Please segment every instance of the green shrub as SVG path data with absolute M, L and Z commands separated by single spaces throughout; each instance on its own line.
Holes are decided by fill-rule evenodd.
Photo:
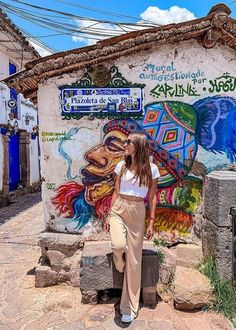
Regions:
M 230 320 L 234 322 L 236 321 L 236 288 L 232 284 L 230 280 L 220 277 L 217 271 L 216 262 L 214 258 L 209 258 L 209 259 L 199 263 L 197 269 L 203 274 L 208 277 L 210 281 L 213 288 L 215 297 L 212 304 L 209 308 L 222 313 Z
M 165 240 L 159 240 L 155 238 L 153 240 L 154 247 L 157 249 L 159 248 L 157 247 L 166 247 L 167 245 L 167 241 Z M 162 265 L 164 263 L 165 257 L 164 253 L 161 251 L 157 251 L 157 255 L 160 265 Z

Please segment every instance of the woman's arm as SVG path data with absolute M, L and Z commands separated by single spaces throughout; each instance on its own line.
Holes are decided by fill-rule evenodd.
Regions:
M 156 194 L 157 190 L 157 179 L 153 179 L 152 182 L 152 184 L 149 190 L 149 199 L 150 211 L 149 224 L 146 231 L 146 235 L 148 239 L 151 239 L 153 236 L 154 232 L 154 228 L 155 216 L 157 200 Z
M 115 181 L 115 188 L 112 196 L 110 209 L 111 209 L 117 199 L 119 195 L 120 187 L 120 177 L 118 174 Z

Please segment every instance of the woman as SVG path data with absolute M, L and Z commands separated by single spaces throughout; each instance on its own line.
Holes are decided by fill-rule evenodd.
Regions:
M 145 135 L 139 133 L 129 134 L 128 139 L 124 143 L 125 156 L 124 160 L 118 163 L 115 169 L 117 176 L 109 214 L 104 224 L 104 230 L 110 231 L 114 262 L 117 270 L 124 273 L 124 278 L 120 309 L 122 316 L 122 322 L 131 322 L 137 315 L 139 306 L 139 302 L 141 279 L 141 269 L 142 249 L 145 226 L 145 210 L 144 199 L 148 192 L 150 205 L 150 214 L 149 223 L 146 233 L 148 239 L 151 239 L 154 231 L 153 226 L 155 219 L 156 199 L 157 179 L 160 175 L 157 166 L 149 161 L 149 144 Z

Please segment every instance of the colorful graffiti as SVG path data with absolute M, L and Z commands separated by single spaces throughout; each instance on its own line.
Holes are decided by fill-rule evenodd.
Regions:
M 232 162 L 236 162 L 236 100 L 232 98 L 228 97 L 209 97 L 198 101 L 194 103 L 194 107 L 196 111 L 198 124 L 197 127 L 196 134 L 199 144 L 206 150 L 216 153 L 225 153 L 228 159 Z
M 166 65 L 157 65 L 153 63 L 147 63 L 145 67 L 145 70 L 150 71 L 153 73 L 158 72 L 167 72 L 176 71 L 176 69 L 174 65 L 174 64 L 173 60 L 172 62 Z
M 185 85 L 181 84 L 177 84 L 177 83 L 173 86 L 170 85 L 166 83 L 162 84 L 158 84 L 151 90 L 150 94 L 155 97 L 160 98 L 178 97 L 193 96 L 200 96 L 197 91 L 195 87 L 190 83 L 188 83 Z
M 209 83 L 211 86 L 208 90 L 209 93 L 217 93 L 224 92 L 235 91 L 236 87 L 236 77 L 230 76 L 230 74 L 228 73 L 224 73 L 222 76 L 217 78 L 213 80 L 209 80 Z
M 196 97 L 197 96 L 201 96 L 202 92 L 205 93 L 206 91 L 211 94 L 214 93 L 224 93 L 231 92 L 235 91 L 236 87 L 236 78 L 228 73 L 225 73 L 221 76 L 209 81 L 205 78 L 203 78 L 204 74 L 199 68 L 197 74 L 192 74 L 186 75 L 181 73 L 179 76 L 174 76 L 178 73 L 157 76 L 153 73 L 149 74 L 142 74 L 142 78 L 161 81 L 165 81 L 165 83 L 159 83 L 150 91 L 150 95 L 159 98 L 167 98 L 178 97 L 182 98 L 186 96 Z M 176 83 L 173 85 L 169 85 L 166 81 L 171 80 L 176 80 L 180 79 L 182 80 L 186 79 L 186 77 L 190 78 L 193 82 L 181 83 Z
M 42 142 L 52 142 L 65 140 L 66 134 L 65 130 L 64 132 L 46 132 L 44 131 L 41 133 L 42 137 Z M 69 141 L 72 138 L 68 138 Z
M 156 219 L 155 228 L 159 238 L 164 238 L 172 242 L 189 236 L 194 220 L 194 213 L 200 204 L 202 183 L 200 178 L 191 174 L 191 169 L 197 153 L 198 145 L 210 152 L 219 153 L 224 153 L 230 161 L 236 161 L 236 102 L 233 98 L 216 96 L 202 99 L 191 105 L 182 102 L 170 101 L 152 103 L 145 106 L 145 116 L 140 120 L 128 119 L 120 119 L 109 121 L 103 128 L 104 135 L 102 142 L 86 152 L 84 157 L 88 164 L 81 171 L 81 175 L 73 178 L 70 174 L 71 159 L 63 153 L 63 141 L 59 141 L 59 151 L 63 158 L 67 161 L 68 169 L 66 176 L 67 181 L 58 187 L 55 191 L 55 195 L 52 199 L 52 203 L 60 216 L 68 221 L 75 223 L 75 228 L 81 233 L 90 220 L 95 218 L 104 219 L 109 209 L 114 186 L 114 169 L 117 163 L 122 159 L 124 150 L 122 143 L 131 132 L 144 132 L 149 140 L 150 150 L 153 160 L 160 169 L 161 177 L 158 183 Z M 66 135 L 71 136 L 77 133 L 77 129 L 72 129 Z M 147 217 L 148 215 L 148 195 L 145 201 L 147 206 Z
M 143 71 L 139 74 L 139 78 L 143 80 L 152 80 L 161 82 L 165 81 L 186 80 L 191 80 L 195 83 L 200 80 L 203 81 L 207 80 L 204 78 L 205 74 L 202 70 L 198 68 L 196 71 L 189 70 L 185 72 L 181 71 L 177 71 L 176 66 L 175 68 L 174 61 L 170 63 L 165 65 L 157 65 L 153 63 L 147 63 Z

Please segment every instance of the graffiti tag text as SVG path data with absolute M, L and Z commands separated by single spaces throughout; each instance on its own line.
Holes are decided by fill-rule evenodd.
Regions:
M 72 140 L 72 138 L 70 137 L 66 137 L 66 132 L 46 132 L 44 131 L 41 133 L 42 137 L 42 142 L 51 142 L 65 140 Z
M 211 86 L 208 90 L 209 93 L 213 93 L 217 92 L 217 93 L 221 92 L 225 92 L 234 91 L 236 88 L 236 77 L 230 76 L 230 74 L 228 73 L 224 73 L 223 76 L 217 78 L 213 80 L 209 80 L 209 82 Z
M 192 84 L 188 83 L 186 85 L 180 84 L 175 84 L 173 87 L 169 85 L 166 83 L 162 84 L 157 84 L 157 86 L 152 89 L 150 93 L 153 96 L 158 97 L 156 98 L 163 97 L 164 95 L 165 98 L 170 97 L 183 97 L 187 95 L 188 96 L 200 96 L 200 94 L 198 94 L 195 88 L 195 87 L 192 86 Z
M 56 184 L 51 182 L 50 183 L 46 183 L 46 186 L 47 190 L 54 190 L 56 188 Z

